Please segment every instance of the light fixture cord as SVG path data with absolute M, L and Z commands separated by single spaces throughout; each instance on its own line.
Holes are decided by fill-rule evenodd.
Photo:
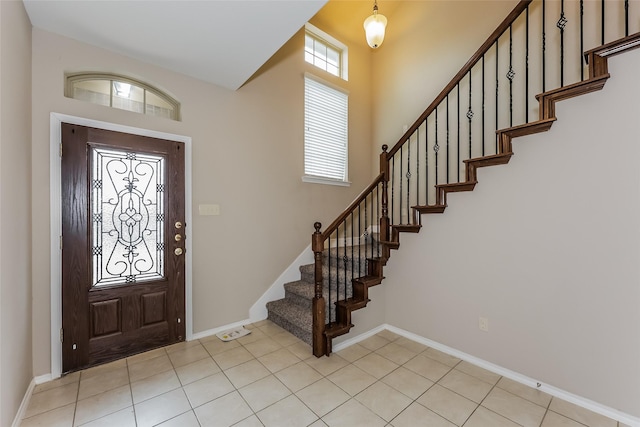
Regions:
M 374 0 L 373 14 L 376 15 L 378 11 L 377 0 Z

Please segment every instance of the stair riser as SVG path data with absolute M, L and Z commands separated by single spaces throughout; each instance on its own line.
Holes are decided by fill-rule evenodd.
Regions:
M 351 268 L 343 269 L 345 268 L 335 268 L 335 266 L 332 262 L 330 273 L 328 265 L 323 265 L 323 282 L 326 287 L 330 276 L 331 280 L 331 284 L 334 285 L 337 283 L 341 286 L 345 283 L 351 283 L 352 278 L 355 278 L 367 275 L 367 270 L 364 264 L 360 265 L 360 270 L 356 269 L 352 271 Z M 313 265 L 305 266 L 300 268 L 301 276 L 301 280 L 311 283 L 315 283 L 315 269 Z M 339 263 L 338 267 L 342 267 Z
M 352 252 L 350 250 L 346 252 L 347 257 L 346 264 L 346 269 L 351 269 L 352 264 L 356 269 L 358 265 L 363 266 L 367 263 L 367 259 L 379 256 L 382 252 L 382 248 L 378 253 L 378 248 L 374 248 L 373 253 L 370 246 L 365 253 L 364 248 L 358 253 L 357 249 Z M 332 254 L 330 261 L 332 266 L 338 265 L 339 268 L 345 268 L 344 253 L 341 251 L 337 257 L 335 253 Z M 329 259 L 327 256 L 323 256 L 322 261 L 323 265 L 329 265 Z
M 287 290 L 285 287 L 285 299 L 289 300 L 293 303 L 303 307 L 311 309 L 312 307 L 312 301 L 314 297 L 313 292 L 306 291 L 301 293 L 299 289 L 295 289 Z M 329 301 L 329 291 L 327 288 L 323 288 L 323 296 L 325 299 L 325 301 Z M 344 288 L 339 288 L 339 293 L 340 299 L 344 299 Z M 331 295 L 334 300 L 336 296 L 336 292 L 335 288 L 331 288 Z M 352 289 L 347 288 L 347 298 L 352 297 Z
M 310 330 L 308 331 L 304 330 L 288 320 L 284 317 L 274 311 L 270 310 L 268 314 L 268 319 L 279 326 L 288 331 L 303 341 L 312 346 L 312 334 Z
M 279 307 L 272 307 L 267 308 L 269 313 L 267 317 L 274 315 L 278 316 L 280 319 L 285 320 L 291 324 L 296 326 L 300 331 L 304 331 L 304 327 L 300 326 L 297 321 L 290 319 L 290 315 L 281 311 Z M 289 307 L 290 305 L 296 305 L 296 300 L 285 297 Z M 305 304 L 297 306 L 311 313 L 312 309 L 311 307 L 307 307 Z M 329 323 L 329 312 L 328 307 L 325 313 L 325 323 Z M 335 308 L 331 308 L 331 317 L 335 318 Z M 309 333 L 311 333 L 311 327 L 309 324 Z M 297 334 L 293 334 L 297 336 Z
M 312 298 L 310 298 L 306 295 L 300 295 L 293 292 L 285 291 L 285 299 L 289 300 L 291 304 L 295 304 L 305 308 L 305 309 L 312 310 Z
M 323 289 L 328 289 L 329 287 L 335 292 L 336 288 L 342 292 L 344 288 L 345 284 L 350 288 L 352 281 L 352 277 L 350 271 L 347 275 L 345 280 L 344 274 L 341 271 L 338 276 L 335 272 L 331 276 L 331 280 L 329 283 L 326 273 L 323 282 Z M 312 283 L 314 282 L 314 275 L 310 274 L 302 274 L 301 276 L 302 280 Z M 365 275 L 365 271 L 360 274 L 355 274 L 355 278 L 360 277 Z

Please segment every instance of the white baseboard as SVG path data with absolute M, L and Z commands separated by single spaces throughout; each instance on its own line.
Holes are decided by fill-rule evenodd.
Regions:
M 622 412 L 588 399 L 549 385 L 508 369 L 431 340 L 388 324 L 383 324 L 369 331 L 334 346 L 334 351 L 339 351 L 365 339 L 385 329 L 404 337 L 460 359 L 514 381 L 533 388 L 591 411 L 623 423 L 631 427 L 640 427 L 640 418 Z
M 31 380 L 31 381 L 26 391 L 20 406 L 12 423 L 12 427 L 19 427 L 21 423 L 23 417 L 27 409 L 34 389 L 37 383 L 35 378 Z
M 55 377 L 51 374 L 44 374 L 46 375 L 41 375 L 34 378 L 35 384 L 36 385 L 38 385 L 47 382 L 54 380 L 52 379 L 60 378 L 60 376 L 56 377 Z
M 337 352 L 366 339 L 382 331 L 383 330 L 387 329 L 387 325 L 383 324 L 371 330 L 358 335 L 354 337 L 343 341 L 337 344 L 332 346 L 333 352 Z
M 285 294 L 284 288 L 284 284 L 298 280 L 300 280 L 300 266 L 314 262 L 314 255 L 311 249 L 311 245 L 308 245 L 303 251 L 291 264 L 274 282 L 267 290 L 253 305 L 249 311 L 249 318 L 251 323 L 266 319 L 267 315 L 266 303 L 272 301 L 284 298 Z

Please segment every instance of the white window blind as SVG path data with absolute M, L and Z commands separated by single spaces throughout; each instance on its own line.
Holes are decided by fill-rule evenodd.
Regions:
M 307 76 L 305 80 L 305 141 L 304 145 L 305 175 L 347 182 L 347 161 L 348 121 L 348 95 L 344 92 L 336 89 Z

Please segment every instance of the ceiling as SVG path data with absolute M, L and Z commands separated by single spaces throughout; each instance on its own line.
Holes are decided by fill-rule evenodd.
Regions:
M 33 26 L 134 58 L 233 90 L 240 87 L 325 4 L 326 0 L 64 0 L 22 0 Z

